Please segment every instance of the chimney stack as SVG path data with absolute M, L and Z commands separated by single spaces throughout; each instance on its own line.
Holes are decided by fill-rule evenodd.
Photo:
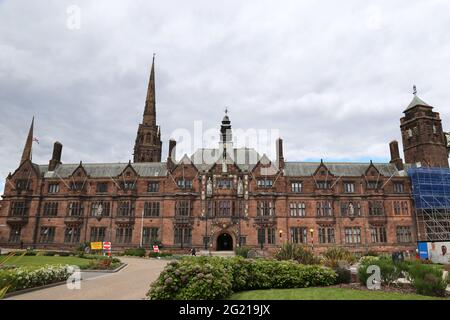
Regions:
M 402 170 L 404 169 L 404 165 L 402 160 L 400 157 L 398 142 L 395 140 L 389 143 L 391 159 L 390 163 L 396 164 L 395 165 L 398 170 Z
M 171 171 L 175 164 L 176 150 L 176 141 L 172 139 L 170 139 L 169 142 L 169 151 L 168 155 L 167 164 L 169 171 L 170 169 Z
M 283 146 L 283 140 L 280 138 L 279 137 L 276 141 L 276 159 L 278 167 L 279 171 L 280 170 L 284 169 L 284 165 Z
M 48 170 L 50 171 L 54 171 L 59 164 L 61 164 L 61 160 L 62 150 L 63 145 L 59 142 L 55 142 L 54 144 L 52 157 L 50 161 L 49 160 L 49 165 Z

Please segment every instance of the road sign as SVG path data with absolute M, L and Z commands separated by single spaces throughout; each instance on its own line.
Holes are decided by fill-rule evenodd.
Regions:
M 111 242 L 103 242 L 103 250 L 110 251 L 111 249 Z
M 159 251 L 159 247 L 156 245 L 154 245 L 153 248 L 153 252 L 158 253 Z
M 91 242 L 91 249 L 94 250 L 101 250 L 103 249 L 102 242 Z

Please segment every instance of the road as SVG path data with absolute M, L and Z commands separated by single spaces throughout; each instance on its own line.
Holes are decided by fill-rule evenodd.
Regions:
M 150 259 L 132 258 L 121 257 L 120 259 L 128 265 L 117 273 L 96 273 L 82 274 L 81 288 L 70 290 L 65 284 L 10 297 L 6 300 L 140 300 L 144 299 L 149 289 L 150 283 L 157 279 L 160 273 L 169 261 L 165 260 Z

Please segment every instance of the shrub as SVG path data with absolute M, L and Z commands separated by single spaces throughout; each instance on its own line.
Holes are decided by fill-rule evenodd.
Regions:
M 46 251 L 41 255 L 46 256 L 55 256 L 56 254 L 56 252 L 52 251 Z
M 410 264 L 408 271 L 410 280 L 412 285 L 416 290 L 417 293 L 419 294 L 431 296 L 446 296 L 446 288 L 449 281 L 448 275 L 445 280 L 443 277 L 443 270 L 438 267 L 415 262 Z
M 211 260 L 212 263 L 206 263 L 199 260 L 198 263 L 190 259 L 183 259 L 183 260 L 172 262 L 167 266 L 156 281 L 152 284 L 148 295 L 151 300 L 184 300 L 193 299 L 197 300 L 214 299 L 224 299 L 232 293 L 232 277 L 224 265 L 218 264 Z
M 37 252 L 32 250 L 27 250 L 25 254 L 25 256 L 36 256 L 37 254 Z
M 380 255 L 376 252 L 374 251 L 370 251 L 370 249 L 368 252 L 363 255 L 365 256 L 367 256 L 376 257 Z
M 278 260 L 294 260 L 302 264 L 306 264 L 311 265 L 320 263 L 320 259 L 317 258 L 310 249 L 305 246 L 301 246 L 294 243 L 290 243 L 286 242 L 281 247 L 275 254 L 275 258 Z
M 347 284 L 351 283 L 352 275 L 351 276 L 351 271 L 347 268 L 338 267 L 335 269 L 336 275 L 337 273 L 336 283 L 341 284 Z
M 235 250 L 236 255 L 244 258 L 248 258 L 248 255 L 251 249 L 250 247 L 242 246 L 241 247 L 237 247 Z
M 211 257 L 199 257 L 197 258 L 184 258 L 179 261 L 171 262 L 151 286 L 148 296 L 152 300 L 187 299 L 222 299 L 227 297 L 234 291 L 277 288 L 291 288 L 332 285 L 336 282 L 337 275 L 332 269 L 315 265 L 303 265 L 293 261 L 260 260 L 244 259 L 240 257 L 229 258 Z
M 17 268 L 10 270 L 0 270 L 0 288 L 10 287 L 6 292 L 9 292 L 36 287 L 62 281 L 67 280 L 71 274 L 69 266 L 46 266 L 38 269 Z
M 133 256 L 144 257 L 146 253 L 145 249 L 143 248 L 134 248 L 132 249 L 128 249 L 124 251 L 124 255 Z
M 61 251 L 56 253 L 59 254 L 57 255 L 64 257 L 70 256 L 72 254 L 69 252 Z
M 401 277 L 402 273 L 402 269 L 400 267 L 393 263 L 391 259 L 383 257 L 376 259 L 365 259 L 363 263 L 359 266 L 358 271 L 358 279 L 363 285 L 367 285 L 367 280 L 372 274 L 367 272 L 367 268 L 371 265 L 375 265 L 380 268 L 381 278 L 381 283 L 388 286 L 392 284 L 396 280 Z
M 108 270 L 118 268 L 121 263 L 120 259 L 114 258 L 104 257 L 106 258 L 94 259 L 90 259 L 89 264 L 85 266 L 82 266 L 81 269 L 98 270 Z
M 167 257 L 172 256 L 172 254 L 167 252 L 149 252 L 148 257 L 152 258 L 163 257 Z
M 335 247 L 331 247 L 326 250 L 323 254 L 324 259 L 323 261 L 324 265 L 325 265 L 332 268 L 337 268 L 337 267 L 342 265 L 343 264 L 352 264 L 356 262 L 356 258 L 354 254 L 343 248 Z

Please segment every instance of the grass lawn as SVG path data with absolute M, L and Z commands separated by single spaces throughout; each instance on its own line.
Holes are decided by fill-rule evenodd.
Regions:
M 323 287 L 317 287 L 313 288 L 283 289 L 258 290 L 241 292 L 233 294 L 229 299 L 232 300 L 426 300 L 441 299 L 439 298 L 411 294 L 404 294 L 391 292 L 373 291 L 354 290 L 345 288 Z
M 25 256 L 21 257 L 19 256 L 15 256 L 6 261 L 5 265 L 14 265 L 18 267 L 24 267 L 37 268 L 46 265 L 57 265 L 61 264 L 76 265 L 81 267 L 84 266 L 88 266 L 90 260 L 73 256 L 64 257 L 58 256 Z M 0 264 L 5 260 L 6 256 L 0 256 Z

